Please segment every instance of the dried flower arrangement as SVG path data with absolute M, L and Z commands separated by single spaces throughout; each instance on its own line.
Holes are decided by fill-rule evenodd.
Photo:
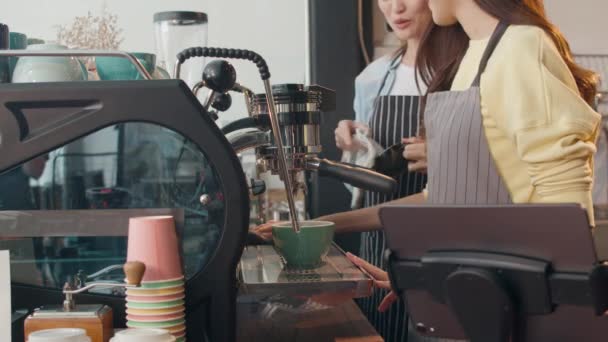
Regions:
M 76 16 L 71 25 L 59 25 L 57 32 L 57 40 L 59 44 L 65 45 L 72 49 L 89 49 L 112 50 L 118 50 L 120 45 L 124 39 L 122 36 L 123 30 L 117 26 L 118 16 L 109 12 L 104 4 L 100 15 L 95 16 L 89 11 L 86 16 Z M 87 65 L 90 65 L 91 60 L 87 58 Z

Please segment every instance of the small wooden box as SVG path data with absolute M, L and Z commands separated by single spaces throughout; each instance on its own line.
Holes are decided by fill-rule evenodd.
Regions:
M 91 342 L 108 342 L 114 333 L 113 324 L 113 313 L 110 307 L 103 305 L 77 305 L 75 309 L 69 312 L 64 311 L 62 307 L 51 307 L 38 309 L 25 320 L 24 327 L 25 339 L 33 332 L 46 329 L 63 328 L 80 328 L 86 330 L 87 334 L 91 339 Z

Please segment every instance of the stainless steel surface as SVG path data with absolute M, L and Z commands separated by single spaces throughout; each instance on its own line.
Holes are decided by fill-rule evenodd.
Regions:
M 111 287 L 132 288 L 136 288 L 140 286 L 126 284 L 118 283 L 98 282 L 100 283 L 91 283 L 81 288 L 76 289 L 72 290 L 63 290 L 63 293 L 67 295 L 72 295 L 82 293 L 96 287 Z
M 277 155 L 280 175 L 284 183 L 288 203 L 291 217 L 291 220 L 294 231 L 299 233 L 300 229 L 295 205 L 294 194 L 292 187 L 292 176 L 288 169 L 281 135 L 272 89 L 269 80 L 264 80 L 264 86 L 266 94 L 266 98 L 268 103 L 268 110 L 272 128 L 272 132 L 274 137 L 274 142 L 277 147 Z
M 268 132 L 255 131 L 253 132 L 249 132 L 236 135 L 232 135 L 228 137 L 230 143 L 237 154 L 249 149 L 270 145 L 271 139 Z
M 211 106 L 214 100 L 216 92 L 211 90 L 207 95 L 207 96 L 203 104 L 203 109 L 204 107 L 205 111 L 209 111 L 209 109 Z
M 90 275 L 88 275 L 87 274 L 86 279 L 94 279 L 99 277 L 100 276 L 119 269 L 122 270 L 124 266 L 123 264 L 118 264 L 116 265 L 112 265 L 105 268 L 101 270 Z
M 314 269 L 293 269 L 287 268 L 283 260 L 273 246 L 249 246 L 245 248 L 240 263 L 240 277 L 242 284 L 242 291 L 247 294 L 258 295 L 295 295 L 302 296 L 331 293 L 341 294 L 352 293 L 352 298 L 368 296 L 372 289 L 372 280 L 346 258 L 344 254 L 337 246 L 333 245 L 324 260 L 324 265 Z
M 320 166 L 320 160 L 317 158 L 310 158 L 306 160 L 306 168 L 309 170 L 318 170 Z
M 116 57 L 120 57 L 128 59 L 133 64 L 144 79 L 151 81 L 152 77 L 136 57 L 126 52 L 118 51 L 92 50 L 62 50 L 58 51 L 54 50 L 46 50 L 48 51 L 40 50 L 36 51 L 28 50 L 0 50 L 0 56 L 23 57 L 35 57 L 39 56 L 52 57 L 93 57 L 97 56 Z
M 193 87 L 192 91 L 195 96 L 197 96 L 198 92 L 204 87 L 205 87 L 205 83 L 204 81 L 200 81 Z
M 232 90 L 238 92 L 243 93 L 245 99 L 246 107 L 248 112 L 248 116 L 251 117 L 253 114 L 253 110 L 254 92 L 248 88 L 236 82 Z
M 315 112 L 320 111 L 321 105 L 320 103 L 306 102 L 308 103 L 280 103 L 276 104 L 277 112 L 278 113 L 306 112 Z M 264 102 L 258 101 L 254 101 L 252 109 L 254 115 L 265 114 L 267 113 L 267 106 Z
M 281 127 L 283 135 L 285 139 L 284 146 L 291 149 L 290 155 L 307 154 L 315 154 L 321 152 L 322 148 L 320 134 L 320 125 L 312 124 L 305 124 L 303 125 L 284 125 Z
M 183 231 L 184 223 L 184 210 L 179 208 L 172 209 L 123 209 L 101 210 L 45 210 L 23 211 L 0 211 L 0 238 L 24 238 L 47 237 L 80 236 L 128 236 L 129 217 L 147 216 L 170 215 L 174 217 L 178 232 Z
M 181 75 L 181 61 L 177 57 L 175 64 L 173 72 L 172 78 L 177 79 L 179 79 Z

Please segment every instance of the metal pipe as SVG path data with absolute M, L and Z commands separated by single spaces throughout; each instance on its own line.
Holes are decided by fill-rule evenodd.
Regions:
M 228 139 L 230 143 L 236 154 L 238 154 L 246 150 L 269 145 L 271 141 L 267 132 L 255 131 L 229 137 Z
M 208 111 L 212 104 L 215 98 L 216 92 L 212 90 L 211 90 L 207 96 L 207 97 L 204 102 L 203 107 L 206 110 L 204 111 Z
M 122 264 L 118 264 L 116 265 L 112 265 L 105 268 L 93 274 L 87 276 L 87 279 L 94 279 L 100 276 L 115 270 L 121 269 L 122 270 L 124 265 Z
M 242 93 L 244 96 L 248 113 L 249 117 L 253 117 L 253 99 L 254 95 L 253 91 L 246 87 L 236 82 L 232 90 L 238 92 Z
M 175 79 L 179 79 L 180 78 L 181 70 L 181 65 L 182 63 L 178 57 L 176 60 L 176 62 L 174 68 L 173 74 L 173 78 Z
M 197 95 L 199 90 L 206 86 L 205 81 L 200 81 L 193 87 L 192 91 L 196 98 Z
M 287 199 L 291 216 L 292 227 L 297 234 L 300 230 L 295 204 L 294 195 L 292 189 L 292 178 L 287 166 L 287 162 L 283 146 L 282 138 L 279 126 L 278 118 L 271 86 L 269 80 L 267 79 L 263 81 L 267 99 L 268 110 L 275 142 L 277 149 L 277 154 L 279 170 L 279 174 L 281 175 L 287 195 Z
M 94 57 L 99 56 L 127 58 L 136 68 L 141 75 L 147 80 L 151 80 L 153 78 L 150 74 L 140 62 L 140 61 L 131 54 L 126 52 L 118 51 L 92 50 L 48 50 L 46 51 L 42 50 L 38 51 L 28 50 L 0 50 L 0 56 L 17 57 L 38 57 L 42 56 L 47 57 Z
M 67 295 L 79 294 L 95 287 L 112 287 L 133 288 L 137 288 L 140 286 L 136 285 L 132 285 L 120 283 L 90 283 L 84 287 L 74 290 L 63 290 L 63 293 Z

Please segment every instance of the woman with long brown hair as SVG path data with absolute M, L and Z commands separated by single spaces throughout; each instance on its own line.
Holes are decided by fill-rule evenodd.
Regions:
M 590 106 L 595 96 L 596 76 L 575 64 L 565 38 L 547 18 L 542 0 L 429 0 L 434 22 L 438 25 L 427 32 L 426 38 L 435 30 L 440 30 L 446 41 L 438 46 L 423 38 L 419 50 L 417 63 L 422 80 L 429 85 L 424 116 L 425 135 L 428 154 L 427 170 L 429 179 L 426 192 L 392 202 L 413 204 L 418 203 L 478 205 L 517 203 L 578 203 L 587 210 L 590 226 L 594 225 L 591 195 L 593 159 L 601 118 Z M 334 222 L 344 230 L 359 231 L 381 228 L 377 207 L 328 216 L 321 219 Z M 350 256 L 354 262 L 370 271 L 379 287 L 390 288 L 386 274 L 358 257 Z M 384 306 L 397 298 L 392 294 L 388 294 Z

